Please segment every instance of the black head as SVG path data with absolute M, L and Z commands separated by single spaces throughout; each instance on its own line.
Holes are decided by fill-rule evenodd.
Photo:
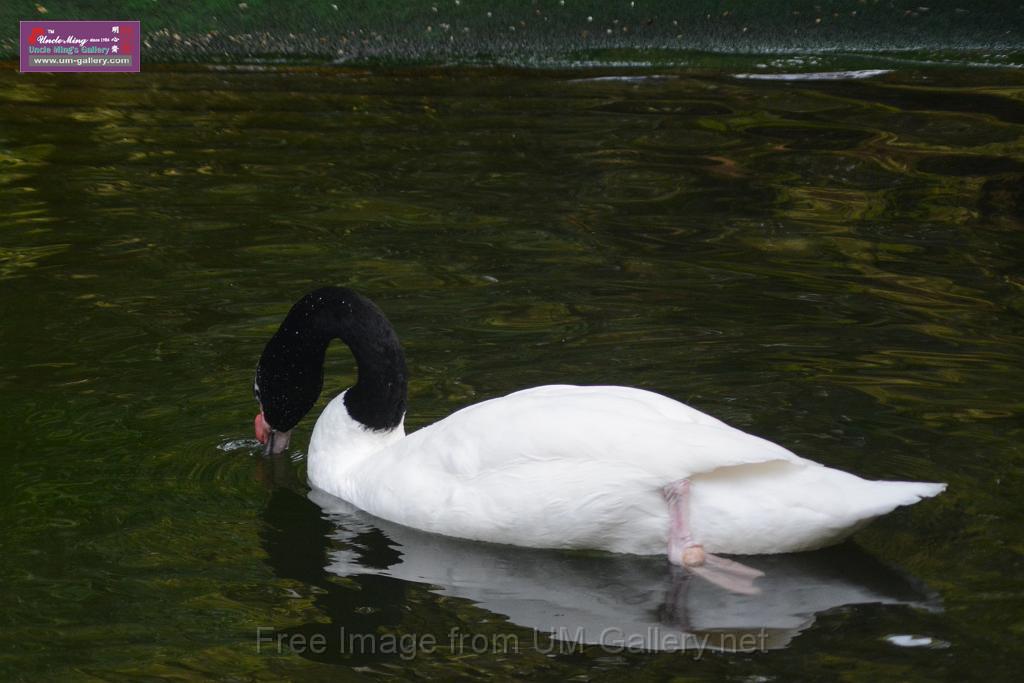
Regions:
M 404 355 L 392 326 L 375 304 L 351 289 L 336 287 L 324 287 L 307 294 L 294 304 L 278 330 L 266 345 L 257 367 L 254 389 L 266 425 L 275 432 L 288 432 L 307 414 L 319 397 L 323 384 L 323 368 L 326 349 L 333 338 L 340 338 L 350 347 L 358 366 L 358 382 L 346 393 L 345 402 L 351 416 L 372 429 L 392 429 L 400 423 L 405 412 L 407 377 Z

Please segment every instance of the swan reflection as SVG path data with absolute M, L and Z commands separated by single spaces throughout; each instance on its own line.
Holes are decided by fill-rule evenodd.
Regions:
M 718 649 L 750 651 L 781 648 L 814 623 L 816 615 L 845 605 L 868 604 L 906 605 L 929 610 L 940 610 L 939 598 L 912 578 L 882 564 L 852 544 L 813 553 L 746 557 L 743 562 L 765 573 L 756 580 L 757 595 L 735 594 L 667 563 L 663 556 L 651 557 L 532 549 L 469 541 L 426 533 L 375 518 L 328 494 L 314 489 L 308 497 L 322 508 L 334 526 L 331 536 L 337 543 L 328 555 L 328 571 L 339 576 L 374 575 L 427 584 L 438 594 L 466 599 L 491 612 L 505 616 L 513 623 L 571 642 L 617 648 L 656 650 Z M 382 553 L 379 545 L 386 543 L 392 552 Z

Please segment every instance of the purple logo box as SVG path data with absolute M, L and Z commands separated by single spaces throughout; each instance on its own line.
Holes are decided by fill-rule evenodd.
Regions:
M 20 72 L 140 72 L 141 53 L 140 21 L 56 21 L 35 20 L 20 22 Z

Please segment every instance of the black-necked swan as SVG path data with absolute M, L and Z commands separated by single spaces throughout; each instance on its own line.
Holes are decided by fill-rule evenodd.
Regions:
M 261 410 L 255 419 L 256 436 L 270 453 L 284 450 L 292 430 L 321 395 L 325 350 L 334 338 L 348 344 L 359 368 L 356 384 L 331 400 L 317 421 L 308 448 L 307 469 L 310 484 L 383 519 L 430 532 L 469 539 L 533 547 L 596 549 L 620 553 L 659 554 L 733 590 L 744 590 L 760 572 L 711 553 L 756 554 L 811 550 L 839 542 L 874 518 L 943 491 L 946 484 L 868 480 L 807 460 L 770 441 L 745 433 L 680 402 L 646 390 L 617 386 L 540 386 L 472 405 L 406 436 L 407 367 L 397 334 L 376 304 L 349 288 L 323 287 L 297 301 L 262 352 L 253 388 Z

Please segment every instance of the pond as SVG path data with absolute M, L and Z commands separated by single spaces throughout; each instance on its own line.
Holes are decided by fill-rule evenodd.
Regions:
M 0 401 L 4 405 L 1 670 L 8 679 L 208 680 L 461 677 L 695 679 L 728 680 L 1010 678 L 1024 655 L 1023 505 L 1024 410 L 1024 75 L 1007 69 L 906 68 L 842 79 L 753 79 L 711 69 L 475 69 L 196 66 L 149 69 L 138 76 L 0 74 Z M 376 299 L 400 332 L 412 372 L 407 426 L 414 430 L 471 403 L 539 383 L 624 384 L 662 392 L 824 464 L 875 478 L 949 482 L 947 493 L 877 520 L 840 549 L 750 560 L 767 573 L 762 595 L 744 600 L 675 574 L 663 559 L 527 550 L 457 541 L 396 528 L 308 490 L 303 467 L 313 415 L 300 424 L 286 457 L 266 459 L 252 436 L 252 374 L 263 345 L 297 297 L 321 284 L 349 285 Z M 348 351 L 338 343 L 329 353 L 323 404 L 354 380 Z

